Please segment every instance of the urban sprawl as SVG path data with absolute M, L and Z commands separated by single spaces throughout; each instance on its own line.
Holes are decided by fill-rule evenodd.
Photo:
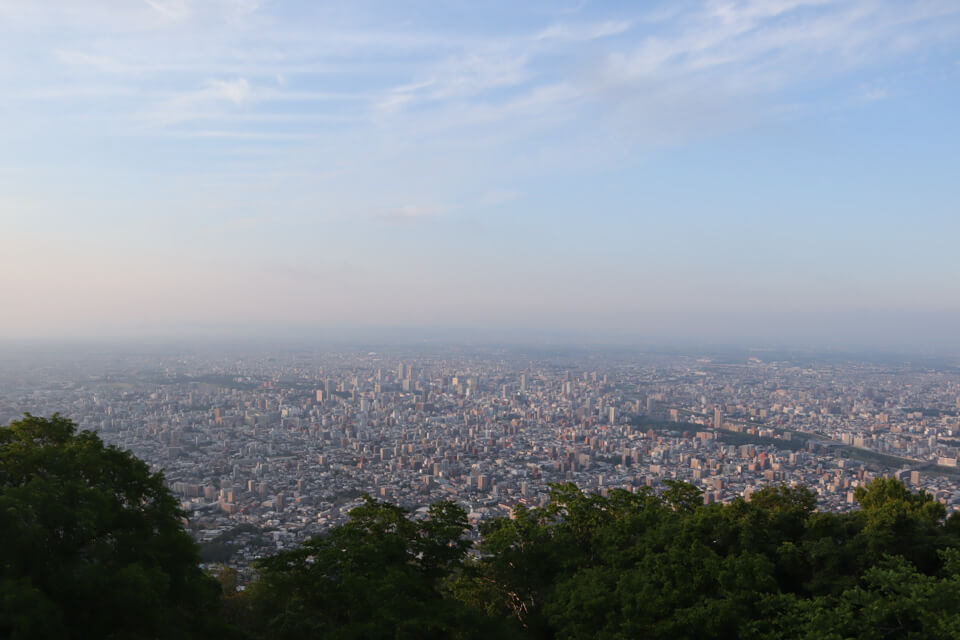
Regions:
M 855 507 L 854 490 L 878 475 L 894 475 L 956 510 L 960 505 L 960 367 L 793 356 L 759 351 L 718 357 L 611 350 L 409 349 L 371 347 L 363 350 L 290 350 L 244 356 L 215 354 L 49 354 L 45 357 L 9 357 L 0 368 L 0 425 L 24 414 L 49 415 L 58 412 L 161 470 L 209 557 L 245 570 L 256 558 L 296 544 L 343 521 L 365 493 L 421 513 L 437 500 L 453 500 L 466 508 L 473 523 L 509 514 L 519 502 L 534 507 L 547 502 L 550 483 L 573 482 L 583 490 L 605 494 L 614 489 L 662 491 L 664 479 L 684 480 L 702 489 L 704 502 L 729 502 L 771 484 L 804 484 L 818 493 L 820 510 L 844 511 Z

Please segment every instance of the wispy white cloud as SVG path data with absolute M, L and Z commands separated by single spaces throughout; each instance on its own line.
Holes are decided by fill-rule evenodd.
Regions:
M 878 88 L 867 91 L 863 95 L 864 99 L 868 101 L 874 101 L 881 100 L 885 99 L 889 97 L 889 92 L 882 88 Z
M 504 55 L 500 53 L 476 53 L 449 59 L 432 66 L 425 72 L 427 79 L 391 88 L 377 104 L 380 111 L 390 114 L 407 107 L 425 103 L 435 103 L 449 101 L 458 101 L 477 96 L 499 89 L 518 86 L 529 79 L 528 63 L 530 58 L 524 54 Z
M 114 62 L 106 57 L 82 52 L 58 50 L 54 54 L 63 64 L 82 66 L 91 66 L 101 68 L 109 68 Z
M 553 106 L 562 111 L 578 100 L 616 104 L 675 101 L 707 90 L 716 98 L 765 92 L 870 63 L 874 58 L 944 41 L 957 33 L 957 5 L 949 2 L 902 2 L 854 0 L 840 4 L 826 0 L 719 0 L 649 12 L 638 11 L 608 20 L 586 19 L 579 10 L 528 35 L 482 35 L 379 26 L 311 29 L 264 14 L 264 8 L 250 0 L 222 0 L 201 3 L 189 0 L 148 0 L 138 12 L 130 8 L 116 18 L 119 25 L 142 20 L 142 12 L 171 18 L 155 28 L 169 30 L 185 47 L 170 48 L 167 39 L 68 39 L 55 54 L 62 64 L 120 76 L 114 82 L 127 87 L 151 76 L 179 83 L 177 95 L 139 110 L 153 126 L 232 114 L 226 105 L 284 103 L 299 109 L 335 111 L 334 101 L 355 102 L 349 121 L 379 126 L 387 116 L 399 126 L 402 118 L 419 119 L 418 107 L 429 107 L 433 121 L 474 125 L 525 112 L 518 106 L 540 101 L 557 87 L 566 87 Z M 243 77 L 246 87 L 235 80 L 212 80 L 200 90 L 194 89 L 198 78 L 230 77 Z M 341 87 L 353 84 L 350 90 L 318 89 L 318 84 Z M 579 48 L 590 46 L 591 55 L 579 61 Z M 332 103 L 320 108 L 309 103 Z
M 622 34 L 631 29 L 632 22 L 625 20 L 609 21 L 593 24 L 578 25 L 562 24 L 554 24 L 535 34 L 534 40 L 555 40 L 569 42 L 579 42 L 599 39 Z
M 775 113 L 783 114 L 781 106 L 789 92 L 829 86 L 844 74 L 864 71 L 960 36 L 960 6 L 934 2 L 891 2 L 877 0 L 836 3 L 825 0 L 718 0 L 686 14 L 631 45 L 612 47 L 591 78 L 595 84 L 585 89 L 596 100 L 601 100 L 620 114 L 614 120 L 626 133 L 638 134 L 647 140 L 663 142 L 736 129 Z M 828 91 L 806 107 L 832 108 L 848 99 L 840 93 L 832 99 Z M 905 42 L 903 33 L 915 36 Z
M 92 99 L 114 98 L 145 97 L 149 94 L 143 90 L 134 87 L 113 85 L 77 85 L 66 85 L 50 86 L 26 90 L 12 96 L 29 100 L 57 100 L 87 98 Z
M 192 12 L 191 3 L 186 0 L 144 0 L 148 6 L 165 19 L 174 20 L 183 20 L 190 16 Z
M 207 82 L 207 88 L 203 91 L 202 96 L 205 99 L 225 99 L 236 104 L 244 103 L 250 94 L 250 84 L 244 77 L 232 80 L 223 80 L 213 79 Z
M 202 89 L 186 92 L 167 99 L 145 112 L 141 117 L 147 122 L 153 125 L 168 125 L 177 124 L 204 116 L 210 116 L 220 112 L 224 106 L 239 106 L 248 101 L 251 93 L 251 84 L 244 78 L 226 79 L 208 79 Z
M 197 128 L 175 129 L 167 128 L 161 133 L 164 137 L 200 140 L 246 141 L 272 143 L 290 143 L 305 144 L 318 143 L 322 141 L 325 136 L 315 133 L 290 132 L 232 129 L 211 129 Z M 191 119 L 195 120 L 203 119 L 197 116 Z
M 156 0 L 118 4 L 116 17 L 104 9 L 112 3 L 91 1 L 91 12 L 74 27 L 62 23 L 56 44 L 43 52 L 61 65 L 37 74 L 14 95 L 51 102 L 85 96 L 101 100 L 104 117 L 123 124 L 122 134 L 177 137 L 215 144 L 248 140 L 258 153 L 271 145 L 290 153 L 291 164 L 310 158 L 336 157 L 346 175 L 381 173 L 400 163 L 402 173 L 427 149 L 436 154 L 423 170 L 469 165 L 471 158 L 485 158 L 478 172 L 502 172 L 522 155 L 528 165 L 591 162 L 613 148 L 632 153 L 647 147 L 735 129 L 768 116 L 789 117 L 789 105 L 802 102 L 804 112 L 831 107 L 829 92 L 797 99 L 793 89 L 828 85 L 840 74 L 947 43 L 960 32 L 960 6 L 948 0 L 849 0 L 718 0 L 603 10 L 603 18 L 579 10 L 514 31 L 455 30 L 361 14 L 356 20 L 307 5 L 312 21 L 293 18 L 278 4 L 220 0 Z M 55 25 L 71 10 L 65 0 L 36 3 L 15 0 L 20 15 L 9 30 L 36 33 L 23 25 L 44 16 Z M 422 207 L 394 210 L 393 218 L 415 220 Z M 405 202 L 409 196 L 395 186 L 392 201 Z M 86 90 L 70 89 L 73 78 L 81 78 Z M 513 154 L 493 151 L 519 147 Z
M 145 35 L 202 22 L 238 22 L 256 10 L 259 4 L 250 0 L 127 0 L 118 2 L 114 0 L 45 0 L 38 2 L 31 0 L 6 0 L 0 4 L 0 11 L 9 27 L 40 34 L 54 27 L 58 33 L 83 33 L 99 36 Z
M 378 103 L 378 108 L 382 111 L 388 113 L 392 113 L 413 102 L 416 100 L 421 91 L 436 86 L 436 79 L 427 80 L 403 85 L 391 88 L 387 93 Z
M 406 205 L 400 207 L 378 211 L 372 215 L 372 219 L 380 223 L 390 225 L 414 225 L 434 221 L 451 211 L 451 207 L 436 206 Z
M 773 59 L 785 68 L 785 76 L 799 69 L 827 75 L 837 70 L 837 65 L 867 64 L 892 54 L 891 45 L 902 41 L 903 30 L 910 28 L 917 34 L 924 32 L 941 40 L 959 29 L 955 21 L 950 32 L 942 32 L 931 20 L 941 16 L 960 17 L 960 6 L 935 10 L 928 3 L 891 3 L 883 1 L 833 3 L 826 0 L 743 0 L 735 2 L 712 2 L 705 10 L 693 14 L 683 21 L 683 28 L 673 34 L 649 36 L 631 51 L 610 53 L 608 70 L 624 80 L 661 74 L 674 76 L 725 65 L 738 65 L 742 69 L 751 70 Z M 820 66 L 824 58 L 829 58 L 831 66 Z

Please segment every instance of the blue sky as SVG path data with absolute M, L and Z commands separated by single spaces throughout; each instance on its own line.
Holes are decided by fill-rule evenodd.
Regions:
M 890 345 L 960 344 L 960 134 L 960 5 L 953 0 L 723 0 L 703 2 L 285 2 L 265 0 L 0 0 L 0 337 L 148 335 L 358 326 L 538 329 L 677 340 Z

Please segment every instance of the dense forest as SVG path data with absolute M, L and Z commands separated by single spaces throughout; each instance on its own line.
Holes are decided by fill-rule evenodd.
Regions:
M 300 546 L 259 562 L 256 579 L 239 591 L 233 571 L 201 568 L 197 547 L 183 529 L 184 515 L 158 475 L 150 472 L 146 464 L 56 415 L 48 419 L 28 415 L 0 431 L 0 638 L 225 638 L 252 639 L 361 638 L 799 638 L 960 638 L 960 519 L 926 494 L 912 492 L 896 479 L 877 479 L 855 491 L 860 509 L 843 514 L 817 512 L 815 493 L 804 487 L 775 486 L 755 493 L 750 501 L 704 505 L 699 489 L 686 483 L 667 481 L 663 492 L 613 490 L 606 497 L 582 492 L 572 484 L 552 486 L 550 503 L 541 508 L 516 507 L 512 516 L 483 523 L 477 548 L 465 538 L 469 528 L 465 510 L 451 502 L 434 503 L 426 517 L 415 518 L 400 507 L 366 497 L 345 524 Z

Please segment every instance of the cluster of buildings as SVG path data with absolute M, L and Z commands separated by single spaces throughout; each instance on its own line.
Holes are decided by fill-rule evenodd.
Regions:
M 159 470 L 190 516 L 191 531 L 226 561 L 242 568 L 260 555 L 291 546 L 345 520 L 363 493 L 422 512 L 436 500 L 453 500 L 466 508 L 472 521 L 507 515 L 519 503 L 537 506 L 548 501 L 549 483 L 572 482 L 584 490 L 605 493 L 615 488 L 663 490 L 663 479 L 682 479 L 702 489 L 704 502 L 729 502 L 773 483 L 805 484 L 818 493 L 821 510 L 854 509 L 854 489 L 878 475 L 896 475 L 954 509 L 960 506 L 960 371 L 908 364 L 763 357 L 700 357 L 612 351 L 535 353 L 508 349 L 394 351 L 293 351 L 247 355 L 100 355 L 53 367 L 43 360 L 0 369 L 0 423 L 5 424 L 26 411 L 43 416 L 59 411 L 108 442 L 130 450 Z

